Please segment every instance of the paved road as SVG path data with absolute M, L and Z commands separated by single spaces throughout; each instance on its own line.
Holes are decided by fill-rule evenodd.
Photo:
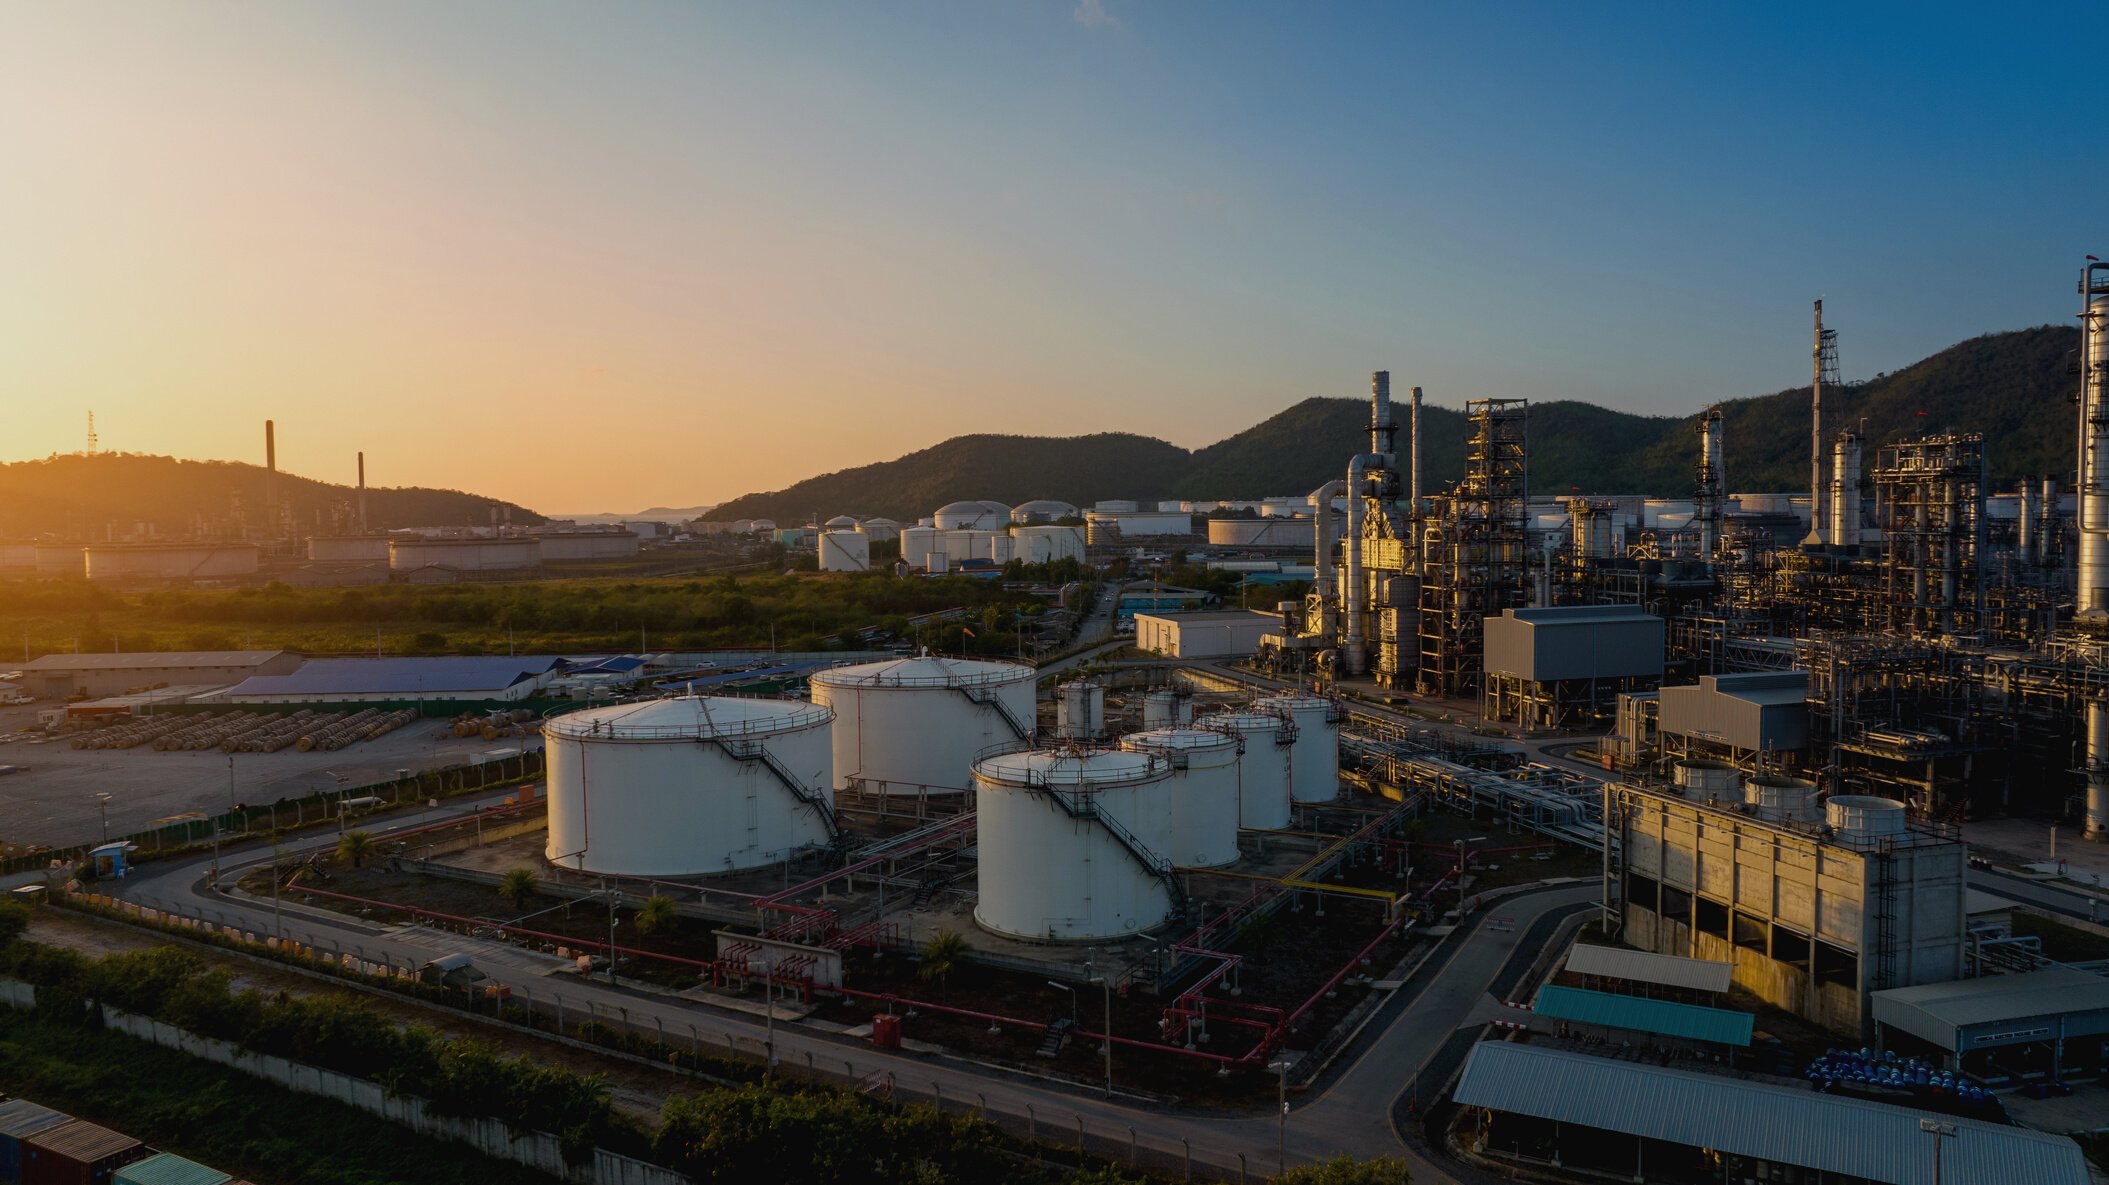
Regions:
M 1502 923 L 1482 924 L 1443 945 L 1373 1019 L 1361 1052 L 1303 1097 L 1287 1120 L 1287 1160 L 1293 1164 L 1343 1153 L 1360 1157 L 1410 1154 L 1388 1122 L 1393 1102 L 1445 1040 L 1492 1005 L 1486 989 L 1513 954 L 1526 959 L 1537 953 L 1517 947 L 1537 917 L 1591 898 L 1590 886 L 1523 894 L 1487 912 Z M 1028 1118 L 1043 1139 L 1073 1138 L 1080 1118 L 1098 1152 L 1124 1153 L 1131 1135 L 1144 1153 L 1179 1158 L 1186 1140 L 1195 1161 L 1235 1175 L 1241 1154 L 1256 1180 L 1277 1158 L 1275 1116 L 1175 1113 L 1156 1103 L 1102 1098 L 1087 1090 L 938 1056 L 884 1053 L 837 1035 L 793 1025 L 774 1034 L 779 1058 L 856 1078 L 883 1081 L 890 1074 L 899 1092 L 984 1107 L 1017 1130 Z M 574 1023 L 589 1013 L 611 1020 L 619 1016 L 678 1040 L 759 1053 L 767 1037 L 764 1022 L 691 1002 L 569 976 L 545 976 L 554 960 L 527 952 L 478 943 L 477 959 L 532 1003 L 561 1008 Z M 285 931 L 291 939 L 401 965 L 415 965 L 463 947 L 461 939 L 424 930 L 371 926 L 339 915 L 285 905 Z M 209 860 L 148 866 L 121 887 L 121 896 L 147 904 L 177 907 L 264 932 L 272 930 L 271 904 L 215 894 L 203 887 Z M 225 881 L 270 858 L 252 852 L 221 861 Z M 1423 1183 L 1455 1180 L 1424 1161 L 1415 1179 Z

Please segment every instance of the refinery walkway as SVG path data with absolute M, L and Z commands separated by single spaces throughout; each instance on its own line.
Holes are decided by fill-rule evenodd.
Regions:
M 1411 1153 L 1390 1124 L 1394 1102 L 1461 1027 L 1481 1025 L 1492 1003 L 1487 990 L 1513 958 L 1525 962 L 1538 952 L 1519 948 L 1538 919 L 1594 900 L 1594 885 L 1571 885 L 1512 897 L 1460 935 L 1437 946 L 1376 1014 L 1355 1048 L 1294 1104 L 1286 1125 L 1286 1157 L 1290 1165 L 1340 1154 L 1405 1156 L 1414 1161 L 1416 1182 L 1454 1181 L 1457 1177 Z M 1101 1098 L 1094 1090 L 943 1056 L 884 1052 L 839 1035 L 784 1024 L 774 1034 L 782 1064 L 813 1067 L 925 1101 L 938 1094 L 951 1106 L 985 1107 L 991 1117 L 1052 1142 L 1074 1141 L 1080 1121 L 1093 1151 L 1123 1157 L 1132 1143 L 1161 1167 L 1187 1156 L 1234 1179 L 1242 1163 L 1254 1181 L 1275 1169 L 1278 1134 L 1276 1115 L 1169 1113 L 1155 1101 Z M 761 1019 L 570 976 L 544 977 L 552 960 L 522 950 L 514 959 L 479 946 L 476 956 L 532 1002 L 561 1006 L 575 1018 L 593 1014 L 663 1031 L 667 1039 L 760 1052 L 766 1035 Z M 460 949 L 461 939 L 436 932 L 370 925 L 339 915 L 287 905 L 283 911 L 286 937 L 318 947 L 411 966 Z M 219 894 L 204 886 L 210 861 L 147 866 L 117 890 L 123 898 L 270 933 L 272 904 Z M 221 861 L 227 882 L 263 861 L 247 853 Z M 1416 1089 L 1439 1093 L 1440 1081 Z

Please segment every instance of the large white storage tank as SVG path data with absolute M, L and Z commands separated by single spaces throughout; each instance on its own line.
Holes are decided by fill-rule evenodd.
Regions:
M 1295 728 L 1284 716 L 1260 711 L 1217 713 L 1197 720 L 1195 727 L 1220 730 L 1242 738 L 1243 752 L 1239 762 L 1239 824 L 1246 829 L 1277 830 L 1288 827 L 1291 817 L 1290 780 Z
M 1270 517 L 1257 519 L 1209 519 L 1207 526 L 1209 543 L 1214 546 L 1251 547 L 1286 547 L 1308 550 L 1316 546 L 1316 520 L 1303 518 Z
M 821 533 L 818 550 L 819 570 L 827 572 L 863 572 L 870 570 L 870 538 L 858 530 L 829 530 Z
M 545 857 L 558 866 L 592 873 L 649 877 L 709 875 L 766 866 L 785 860 L 804 847 L 828 843 L 833 822 L 828 708 L 798 701 L 688 696 L 581 710 L 545 721 L 549 826 Z
M 1336 702 L 1322 697 L 1305 695 L 1286 695 L 1260 700 L 1254 706 L 1258 710 L 1287 716 L 1295 725 L 1296 735 L 1291 754 L 1290 783 L 1291 801 L 1297 803 L 1329 802 L 1339 795 L 1339 739 L 1341 708 Z
M 958 501 L 940 508 L 934 513 L 935 526 L 942 530 L 967 529 L 987 529 L 1006 524 L 1010 521 L 1009 507 L 978 501 Z
M 932 554 L 941 550 L 939 543 L 941 536 L 936 529 L 924 526 L 903 528 L 898 535 L 902 559 L 913 568 L 927 570 L 931 568 Z
M 636 533 L 625 530 L 604 531 L 554 532 L 536 536 L 542 561 L 578 561 L 632 558 L 641 556 L 641 539 Z
M 1171 764 L 1159 754 L 1118 750 L 1074 751 L 1030 750 L 985 757 L 971 767 L 976 791 L 978 900 L 973 917 L 982 928 L 1007 936 L 1038 941 L 1093 941 L 1132 935 L 1163 923 L 1171 915 Z
M 809 678 L 813 703 L 834 709 L 832 740 L 836 788 L 904 795 L 967 790 L 974 755 L 993 746 L 1030 739 L 1035 727 L 1036 668 L 1016 663 L 925 655 L 818 671 Z
M 1073 525 L 1042 525 L 1017 528 L 1013 533 L 1015 557 L 1027 563 L 1049 563 L 1071 558 L 1082 563 L 1086 553 L 1084 528 Z
M 1192 723 L 1194 714 L 1191 694 L 1175 688 L 1159 688 L 1147 692 L 1143 700 L 1142 721 L 1145 730 L 1152 730 L 1183 727 Z
M 329 563 L 364 563 L 385 562 L 389 556 L 389 539 L 382 535 L 355 535 L 351 536 L 315 536 L 307 541 L 307 557 L 310 561 Z
M 1171 835 L 1167 855 L 1176 867 L 1218 867 L 1238 860 L 1239 786 L 1238 771 L 1240 742 L 1236 736 L 1208 729 L 1172 727 L 1131 734 L 1121 739 L 1123 749 L 1161 754 L 1171 763 Z
M 1067 739 L 1095 739 L 1105 731 L 1105 689 L 1103 684 L 1090 680 L 1076 680 L 1062 685 L 1057 692 L 1057 735 Z
M 390 547 L 390 566 L 392 570 L 403 571 L 435 566 L 470 572 L 529 570 L 540 566 L 540 545 L 536 538 L 515 538 L 490 539 L 392 540 Z
M 106 582 L 146 581 L 182 581 L 252 575 L 259 570 L 260 547 L 247 543 L 208 544 L 90 544 L 85 550 L 85 573 L 90 580 Z

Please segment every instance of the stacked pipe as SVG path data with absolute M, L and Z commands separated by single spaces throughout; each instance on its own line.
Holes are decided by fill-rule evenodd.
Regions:
M 382 714 L 379 709 L 365 709 L 346 717 L 335 717 L 323 727 L 310 730 L 299 738 L 298 745 L 299 751 L 335 751 L 363 738 L 364 730 L 378 721 Z
M 290 715 L 267 718 L 251 730 L 225 739 L 221 743 L 222 752 L 277 752 L 292 744 L 318 720 L 331 718 L 335 715 L 304 709 Z
M 129 749 L 177 731 L 191 722 L 194 718 L 181 716 L 163 716 L 143 718 L 101 729 L 71 740 L 70 747 L 78 750 Z
M 224 738 L 254 726 L 256 719 L 254 714 L 244 711 L 236 711 L 223 715 L 208 717 L 193 727 L 181 730 L 158 739 L 154 743 L 155 750 L 172 751 L 200 750 L 217 746 Z

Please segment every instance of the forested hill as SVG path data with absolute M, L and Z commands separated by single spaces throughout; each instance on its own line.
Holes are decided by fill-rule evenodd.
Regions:
M 850 513 L 911 520 L 954 500 L 1055 498 L 1087 506 L 1096 500 L 1147 497 L 1244 498 L 1307 492 L 1342 474 L 1348 456 L 1366 447 L 1366 400 L 1311 398 L 1221 442 L 1190 452 L 1156 439 L 1122 434 L 1059 438 L 982 435 L 957 437 L 905 457 L 813 478 L 776 492 L 744 495 L 715 509 L 712 518 L 770 517 L 785 522 Z M 1983 431 L 1995 489 L 2026 475 L 2055 475 L 2072 466 L 2072 360 L 2079 334 L 2069 327 L 2043 327 L 1993 334 L 1962 342 L 1902 370 L 1843 388 L 1825 400 L 1831 427 L 1859 426 L 1868 440 L 1867 465 L 1880 443 L 1940 431 Z M 1643 417 L 1566 399 L 1533 404 L 1529 410 L 1530 484 L 1536 492 L 1640 493 L 1688 497 L 1695 462 L 1697 417 L 1709 405 L 1708 393 L 1694 393 L 1687 417 Z M 1781 493 L 1806 486 L 1809 442 L 1808 387 L 1722 402 L 1728 490 Z M 1465 421 L 1456 407 L 1426 405 L 1423 410 L 1424 481 L 1431 491 L 1461 475 Z
M 169 457 L 120 453 L 58 455 L 42 460 L 0 465 L 0 537 L 88 539 L 130 534 L 144 522 L 166 537 L 182 537 L 195 533 L 232 534 L 237 512 L 257 531 L 264 527 L 266 471 L 260 466 L 237 462 L 180 460 Z M 369 525 L 375 529 L 413 526 L 489 524 L 491 507 L 509 509 L 514 524 L 541 523 L 542 517 L 517 505 L 454 490 L 369 487 L 366 497 Z M 277 496 L 300 534 L 342 530 L 356 501 L 356 489 L 302 478 L 280 471 L 276 481 Z

